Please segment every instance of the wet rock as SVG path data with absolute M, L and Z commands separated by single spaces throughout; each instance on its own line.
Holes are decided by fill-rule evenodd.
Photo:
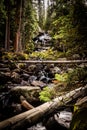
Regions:
M 22 75 L 21 73 L 21 78 L 25 79 L 23 80 L 28 80 L 29 76 L 29 74 L 23 73 Z
M 46 130 L 45 126 L 42 125 L 42 123 L 39 123 L 27 129 L 28 130 Z
M 48 73 L 43 70 L 44 71 L 40 71 L 38 74 L 38 80 L 44 82 L 44 83 L 48 83 L 52 80 L 48 77 Z
M 65 126 L 66 128 L 70 128 L 70 123 L 72 119 L 72 112 L 66 111 L 60 111 L 62 112 L 58 113 L 58 118 L 56 114 L 55 116 L 55 120 L 56 118 L 58 120 L 58 124 L 59 122 L 60 124 Z
M 38 80 L 34 81 L 30 84 L 34 86 L 39 86 L 41 88 L 45 87 L 47 85 L 41 81 L 36 81 Z
M 29 77 L 28 81 L 31 85 L 33 81 L 37 80 L 37 77 L 33 75 Z
M 72 119 L 72 112 L 70 111 L 65 110 L 60 112 L 59 112 L 52 117 L 50 117 L 46 123 L 45 124 L 45 125 L 47 129 L 47 130 L 51 130 L 55 129 L 56 130 L 60 129 L 64 130 L 68 130 L 69 126 L 70 128 L 70 123 Z

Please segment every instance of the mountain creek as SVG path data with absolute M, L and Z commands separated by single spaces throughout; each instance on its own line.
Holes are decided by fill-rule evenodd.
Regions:
M 50 93 L 54 94 L 53 95 L 51 98 L 52 99 L 62 95 L 64 95 L 68 92 L 77 88 L 81 87 L 82 84 L 76 83 L 76 86 L 67 86 L 67 83 L 63 82 L 63 83 L 55 79 L 55 75 L 58 74 L 68 73 L 68 72 L 73 70 L 76 66 L 72 64 L 71 65 L 65 64 L 42 64 L 38 63 L 34 64 L 24 63 L 17 63 L 9 61 L 2 61 L 0 65 L 0 121 L 3 121 L 14 116 L 27 111 L 27 110 L 32 109 L 39 106 L 43 104 L 44 102 L 40 100 L 40 94 L 44 89 L 45 88 L 49 88 L 47 89 L 52 91 Z M 66 130 L 70 128 L 70 124 L 72 120 L 74 108 L 75 107 L 67 105 L 69 106 L 64 107 L 60 110 L 55 110 L 57 111 L 53 113 L 48 116 L 43 118 L 44 119 L 34 124 L 28 128 L 27 126 L 27 130 L 51 130 L 56 129 L 54 130 L 61 129 Z M 78 66 L 81 67 L 85 66 L 82 64 Z M 56 92 L 56 96 L 55 94 Z

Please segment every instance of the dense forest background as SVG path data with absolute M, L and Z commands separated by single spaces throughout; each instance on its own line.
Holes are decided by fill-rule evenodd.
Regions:
M 6 50 L 4 51 L 24 52 L 32 52 L 34 48 L 34 44 L 32 40 L 32 38 L 38 34 L 38 32 L 43 31 L 43 30 L 49 32 L 49 33 L 52 37 L 52 45 L 58 52 L 60 47 L 61 48 L 65 54 L 64 56 L 70 56 L 70 55 L 79 53 L 79 55 L 83 58 L 85 58 L 87 54 L 87 49 L 86 51 L 87 45 L 87 4 L 86 0 L 18 0 L 1 0 L 0 5 L 0 48 L 4 48 Z

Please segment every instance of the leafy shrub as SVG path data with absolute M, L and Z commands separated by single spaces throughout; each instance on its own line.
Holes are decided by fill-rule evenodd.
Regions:
M 87 67 L 83 67 L 85 68 L 77 68 L 72 71 L 71 70 L 68 74 L 68 83 L 75 83 L 76 81 L 84 83 L 87 82 Z
M 29 59 L 29 55 L 25 53 L 15 53 L 14 58 L 16 60 L 25 60 Z
M 56 93 L 51 89 L 52 88 L 46 87 L 39 93 L 40 97 L 39 95 L 40 100 L 45 102 L 49 101 L 54 97 L 52 96 Z
M 66 82 L 68 77 L 68 74 L 66 73 L 62 73 L 64 74 L 55 74 L 55 79 L 61 82 Z
M 9 52 L 5 52 L 2 57 L 2 60 L 13 60 L 14 59 L 13 54 L 14 53 Z
M 9 52 L 5 52 L 2 57 L 3 60 L 25 60 L 29 59 L 29 55 L 25 53 L 15 53 Z

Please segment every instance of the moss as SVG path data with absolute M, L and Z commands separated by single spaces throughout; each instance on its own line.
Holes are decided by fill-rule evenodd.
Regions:
M 87 130 L 87 107 L 86 106 L 83 108 L 78 108 L 78 110 L 76 110 L 73 116 L 72 122 L 71 123 L 70 130 Z M 87 105 L 87 104 L 86 103 L 86 105 Z

